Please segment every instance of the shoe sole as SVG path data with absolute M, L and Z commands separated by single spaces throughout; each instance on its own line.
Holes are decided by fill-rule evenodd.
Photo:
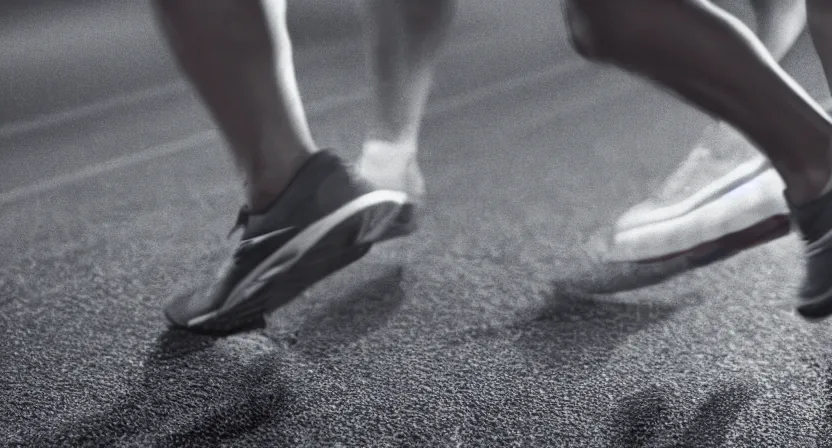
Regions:
M 366 255 L 373 244 L 379 241 L 404 204 L 407 196 L 403 193 L 385 190 L 377 190 L 357 198 L 309 226 L 267 258 L 238 284 L 221 307 L 209 313 L 193 318 L 186 323 L 185 328 L 214 332 L 228 332 L 248 324 L 286 304 L 317 282 Z
M 713 194 L 710 201 L 700 203 L 698 208 L 693 209 L 682 215 L 664 221 L 651 223 L 624 231 L 618 231 L 606 256 L 607 260 L 617 262 L 650 262 L 690 252 L 699 252 L 705 246 L 721 243 L 730 245 L 730 239 L 746 239 L 760 233 L 759 227 L 766 227 L 769 220 L 780 222 L 788 213 L 782 194 L 782 182 L 775 171 L 768 168 L 751 177 L 735 178 L 734 183 L 724 183 L 720 189 Z M 680 235 L 679 228 L 689 230 Z
M 825 294 L 819 297 L 805 301 L 796 307 L 796 311 L 799 316 L 808 322 L 813 323 L 818 323 L 826 320 L 832 313 L 832 289 Z
M 649 265 L 665 263 L 682 258 L 686 259 L 690 268 L 699 268 L 728 258 L 739 253 L 775 240 L 787 235 L 791 232 L 791 222 L 788 215 L 775 215 L 754 224 L 739 231 L 729 233 L 717 239 L 704 242 L 690 249 L 653 258 L 638 260 L 632 263 L 639 265 Z
M 767 219 L 741 231 L 726 235 L 719 239 L 701 244 L 691 249 L 648 260 L 632 261 L 601 261 L 602 270 L 607 273 L 600 280 L 596 277 L 592 277 L 590 283 L 583 284 L 582 288 L 592 293 L 610 294 L 639 289 L 659 284 L 691 271 L 726 259 L 740 252 L 776 239 L 790 232 L 790 220 L 784 215 Z

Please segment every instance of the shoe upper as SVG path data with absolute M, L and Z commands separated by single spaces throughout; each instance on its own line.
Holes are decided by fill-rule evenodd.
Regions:
M 310 225 L 356 197 L 373 190 L 370 186 L 354 175 L 349 167 L 335 154 L 327 150 L 321 150 L 312 156 L 297 173 L 285 190 L 270 207 L 261 213 L 254 214 L 246 207 L 242 207 L 231 233 L 242 229 L 241 240 L 231 256 L 219 269 L 214 282 L 208 291 L 176 298 L 166 306 L 166 314 L 171 321 L 183 325 L 191 318 L 207 313 L 221 305 L 240 281 L 256 268 L 265 258 L 270 256 Z

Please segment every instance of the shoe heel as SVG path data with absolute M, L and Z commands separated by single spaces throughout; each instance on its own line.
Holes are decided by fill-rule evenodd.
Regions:
M 380 241 L 382 237 L 394 223 L 400 212 L 402 205 L 397 203 L 382 203 L 375 206 L 363 215 L 360 229 L 356 238 L 356 244 L 371 244 Z

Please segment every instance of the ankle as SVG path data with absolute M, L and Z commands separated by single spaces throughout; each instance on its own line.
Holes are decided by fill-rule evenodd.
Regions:
M 365 158 L 376 159 L 384 159 L 394 157 L 399 158 L 415 156 L 418 147 L 416 139 L 408 138 L 404 138 L 396 140 L 389 140 L 373 138 L 365 141 L 362 148 L 361 156 Z
M 787 199 L 793 204 L 798 205 L 802 205 L 810 202 L 832 191 L 832 169 L 827 168 L 813 167 L 813 168 L 804 170 L 799 174 L 793 174 L 784 179 L 787 187 L 786 192 Z
M 286 158 L 279 163 L 259 165 L 249 176 L 245 188 L 247 203 L 253 213 L 258 213 L 266 210 L 275 202 L 286 189 L 303 166 L 312 157 L 312 153 L 300 153 L 290 158 Z
M 275 203 L 280 194 L 278 193 L 259 191 L 249 191 L 246 193 L 247 199 L 247 209 L 253 214 L 259 214 L 263 213 L 269 209 L 271 205 Z

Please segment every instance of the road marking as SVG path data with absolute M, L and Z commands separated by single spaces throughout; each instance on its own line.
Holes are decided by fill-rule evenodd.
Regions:
M 205 130 L 182 139 L 148 148 L 138 152 L 84 168 L 78 171 L 58 176 L 30 185 L 13 189 L 7 192 L 0 193 L 0 204 L 12 202 L 30 196 L 43 193 L 105 173 L 180 152 L 211 141 L 219 137 L 215 130 Z
M 44 193 L 103 174 L 178 153 L 220 139 L 217 131 L 211 129 L 197 132 L 189 136 L 96 164 L 74 172 L 58 176 L 29 185 L 16 188 L 0 194 L 0 204 L 5 204 L 23 199 L 35 195 Z M 586 66 L 587 62 L 574 58 L 545 68 L 536 72 L 486 85 L 468 92 L 437 101 L 427 107 L 426 116 L 443 113 L 467 105 L 481 101 L 495 94 L 540 83 Z M 369 92 L 365 89 L 348 95 L 334 96 L 311 102 L 307 106 L 307 114 L 312 117 L 364 100 Z
M 152 99 L 178 94 L 186 91 L 187 86 L 182 80 L 110 98 L 68 110 L 53 113 L 29 120 L 10 123 L 0 126 L 0 139 L 15 137 L 19 134 L 31 132 L 41 128 L 55 126 L 116 108 Z
M 541 70 L 481 87 L 466 93 L 449 97 L 445 99 L 436 101 L 433 105 L 429 104 L 426 109 L 426 115 L 440 114 L 471 104 L 481 101 L 495 94 L 536 84 L 578 70 L 589 63 L 577 58 L 565 60 L 561 63 L 548 66 Z
M 0 139 L 5 139 L 17 137 L 21 134 L 29 133 L 45 127 L 53 127 L 106 112 L 112 109 L 120 108 L 145 101 L 186 92 L 189 88 L 186 82 L 181 78 L 163 85 L 151 87 L 143 90 L 123 94 L 75 107 L 70 109 L 47 113 L 37 117 L 0 125 Z M 363 46 L 353 41 L 345 41 L 332 44 L 326 44 L 317 45 L 309 50 L 310 54 L 329 55 L 339 54 Z M 452 42 L 447 51 L 449 55 L 456 52 L 467 52 L 473 47 L 490 44 L 488 40 L 475 40 Z

